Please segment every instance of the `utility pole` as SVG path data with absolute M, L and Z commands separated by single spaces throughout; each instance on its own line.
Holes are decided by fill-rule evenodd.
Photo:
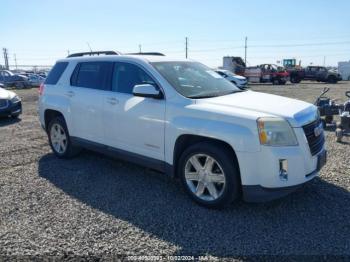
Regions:
M 17 63 L 16 54 L 14 54 L 15 67 L 17 71 Z
M 247 66 L 247 37 L 245 37 L 245 57 L 244 61 Z
M 70 54 L 70 50 L 67 50 L 67 56 L 71 55 Z
M 8 55 L 8 50 L 5 48 L 3 48 L 3 53 L 5 65 L 5 69 L 9 70 Z
M 324 56 L 323 63 L 324 68 L 326 65 L 326 56 Z
M 142 46 L 143 45 L 139 44 L 139 53 L 142 53 Z
M 185 40 L 185 56 L 187 60 L 188 57 L 188 37 L 186 37 Z

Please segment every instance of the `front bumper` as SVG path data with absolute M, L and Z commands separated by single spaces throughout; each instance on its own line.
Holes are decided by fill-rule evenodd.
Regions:
M 302 128 L 294 128 L 299 145 L 288 147 L 277 147 L 261 146 L 261 150 L 257 152 L 238 152 L 237 156 L 240 168 L 243 193 L 243 199 L 249 202 L 258 202 L 269 201 L 287 195 L 295 190 L 318 175 L 319 171 L 326 161 L 326 150 L 324 144 L 318 154 L 312 155 L 307 139 Z M 286 160 L 288 163 L 287 180 L 280 175 L 280 161 Z
M 0 117 L 4 117 L 20 115 L 22 112 L 22 105 L 20 100 L 19 102 L 15 103 L 13 103 L 9 102 L 7 107 L 5 108 L 0 109 Z
M 299 184 L 294 186 L 277 188 L 266 188 L 259 185 L 256 185 L 242 186 L 243 198 L 244 201 L 249 202 L 257 203 L 266 202 L 281 198 L 288 195 L 289 194 L 302 187 L 305 184 Z

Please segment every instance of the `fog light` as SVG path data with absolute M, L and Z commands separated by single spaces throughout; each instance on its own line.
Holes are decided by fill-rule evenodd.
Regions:
M 282 181 L 287 181 L 288 179 L 288 161 L 285 159 L 280 159 L 279 162 L 279 176 Z

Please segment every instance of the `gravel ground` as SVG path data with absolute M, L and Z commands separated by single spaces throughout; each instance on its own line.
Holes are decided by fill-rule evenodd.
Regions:
M 72 160 L 58 160 L 50 151 L 44 131 L 40 128 L 37 115 L 37 89 L 17 91 L 23 100 L 24 112 L 19 121 L 0 119 L 0 254 L 8 256 L 29 255 L 51 255 L 55 256 L 84 255 L 107 256 L 120 254 L 127 255 L 208 255 L 219 258 L 232 256 L 242 258 L 259 255 L 339 255 L 350 258 L 350 137 L 346 138 L 343 144 L 336 143 L 334 133 L 330 130 L 326 132 L 329 154 L 328 163 L 322 170 L 320 176 L 296 192 L 282 199 L 263 204 L 250 204 L 240 201 L 224 210 L 210 210 L 197 206 L 183 193 L 178 183 L 162 174 L 90 152 L 85 152 Z M 292 97 L 312 102 L 326 84 L 302 83 L 297 85 L 277 86 L 255 85 L 254 90 Z M 344 99 L 344 90 L 350 90 L 350 82 L 343 82 L 333 86 L 330 95 Z

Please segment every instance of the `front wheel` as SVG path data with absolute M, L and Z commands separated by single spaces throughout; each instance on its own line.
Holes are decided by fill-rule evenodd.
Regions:
M 48 135 L 49 141 L 51 148 L 56 156 L 60 158 L 70 158 L 74 156 L 80 152 L 79 148 L 75 146 L 73 146 L 70 139 L 68 130 L 64 118 L 60 116 L 59 116 L 50 121 L 50 122 L 48 126 Z
M 232 202 L 239 197 L 241 188 L 238 170 L 232 155 L 228 150 L 224 150 L 213 143 L 206 142 L 202 142 L 187 148 L 180 158 L 178 169 L 181 180 L 185 190 L 192 199 L 199 204 L 211 208 L 220 208 Z
M 330 76 L 329 78 L 328 76 L 327 82 L 329 83 L 336 84 L 337 82 L 337 81 L 336 77 L 332 76 Z
M 21 89 L 25 88 L 25 86 L 23 82 L 16 82 L 15 85 L 16 88 Z

